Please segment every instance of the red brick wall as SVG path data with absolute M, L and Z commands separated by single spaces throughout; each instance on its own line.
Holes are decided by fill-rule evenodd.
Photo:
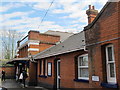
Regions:
M 20 49 L 18 53 L 19 54 L 19 58 L 22 58 L 28 56 L 28 46 L 26 44 L 26 46 Z
M 31 40 L 39 40 L 39 32 L 37 31 L 29 31 L 28 35 L 28 39 Z
M 46 34 L 42 34 L 38 32 L 40 31 L 29 31 L 28 35 L 28 39 L 31 40 L 36 40 L 40 41 L 40 44 L 38 45 L 31 45 L 31 43 L 28 47 L 27 45 L 23 47 L 20 49 L 19 50 L 18 55 L 19 53 L 19 58 L 27 57 L 30 52 L 33 56 L 34 55 L 52 46 L 57 42 L 60 41 L 60 36 L 50 35 Z M 40 50 L 38 51 L 28 51 L 28 48 L 36 48 Z
M 39 36 L 39 40 L 45 42 L 55 43 L 59 41 L 60 41 L 60 36 L 49 35 L 45 34 L 40 34 Z
M 88 88 L 89 87 L 89 83 L 80 82 L 76 82 L 74 81 L 75 77 L 75 56 L 81 55 L 86 53 L 82 51 L 78 51 L 78 52 L 71 53 L 63 55 L 60 56 L 61 64 L 61 87 L 70 88 Z
M 86 40 L 87 45 L 102 41 L 105 41 L 103 44 L 103 42 L 99 44 L 91 45 L 86 48 L 88 48 L 89 58 L 90 63 L 89 61 L 90 69 L 89 67 L 90 75 L 90 87 L 102 87 L 100 86 L 101 82 L 105 82 L 105 77 L 106 79 L 105 73 L 105 69 L 106 69 L 103 64 L 106 64 L 103 62 L 105 62 L 102 56 L 102 46 L 107 44 L 112 43 L 114 46 L 115 57 L 116 71 L 117 77 L 117 81 L 120 87 L 120 80 L 119 75 L 120 77 L 119 57 L 118 59 L 119 54 L 118 50 L 120 43 L 119 45 L 119 40 L 106 41 L 105 40 L 113 39 L 114 38 L 118 38 L 119 33 L 118 35 L 120 28 L 119 30 L 118 27 L 119 26 L 120 26 L 119 24 L 118 26 L 118 20 L 119 16 L 118 15 L 118 11 L 120 11 L 120 8 L 118 8 L 120 4 L 120 2 L 118 3 L 113 2 L 111 3 L 110 3 L 99 18 L 92 27 L 87 30 L 85 30 L 85 34 Z M 92 75 L 95 75 L 100 77 L 100 81 L 99 82 L 95 82 L 91 80 Z
M 87 88 L 89 87 L 89 83 L 82 82 L 78 82 L 74 81 L 75 77 L 75 56 L 82 55 L 80 54 L 85 54 L 85 52 L 81 51 L 77 51 L 79 52 L 68 53 L 70 54 L 65 54 L 53 57 L 47 58 L 46 57 L 47 62 L 52 62 L 52 77 L 42 78 L 44 77 L 38 77 L 38 82 L 41 82 L 46 83 L 52 85 L 54 85 L 55 74 L 54 70 L 55 72 L 54 68 L 55 70 L 54 61 L 57 57 L 58 58 L 61 60 L 60 63 L 61 61 L 60 66 L 60 71 L 61 75 L 60 73 L 61 79 L 61 87 L 68 88 Z M 38 60 L 38 75 L 40 75 L 40 60 Z
M 39 40 L 44 42 L 55 43 L 59 41 L 60 40 L 60 36 L 50 35 L 46 34 L 42 34 L 37 31 L 30 31 L 29 34 L 29 40 Z
M 31 53 L 29 54 L 34 55 L 52 46 L 57 42 L 60 40 L 60 36 L 56 36 L 52 35 L 42 34 L 37 31 L 30 31 L 28 34 L 28 39 L 31 40 L 36 40 L 40 41 L 39 44 L 40 45 L 29 45 L 28 49 L 29 48 L 33 49 L 31 48 L 35 49 L 33 48 L 38 49 L 40 50 L 38 51 L 28 51 L 28 53 Z M 28 79 L 31 84 L 35 83 L 36 81 L 36 76 L 37 78 L 36 74 L 36 70 L 35 72 L 36 68 L 36 65 L 35 64 L 30 62 L 29 73 L 29 78 Z
M 118 78 L 119 88 L 120 86 L 120 76 L 119 78 L 120 74 L 120 38 L 118 41 L 118 69 L 119 67 L 118 72 Z M 118 33 L 119 33 L 118 37 L 120 37 L 120 1 L 118 5 L 118 11 L 119 9 L 118 14 L 119 15 L 118 18 L 119 16 L 118 21 Z
M 44 78 L 38 77 L 38 82 L 42 82 L 47 83 L 53 85 L 54 83 L 54 71 L 53 73 L 54 69 L 54 59 L 56 58 L 53 57 L 45 59 L 47 60 L 47 63 L 50 62 L 52 63 L 52 76 L 47 78 Z M 38 60 L 38 75 L 40 75 L 40 68 L 41 70 L 40 65 L 40 60 Z M 42 58 L 42 60 L 43 60 L 43 59 Z
M 0 67 L 0 75 L 3 69 L 6 73 L 6 78 L 14 78 L 15 74 L 15 67 L 9 66 L 5 66 L 7 67 Z
M 41 43 L 39 46 L 39 48 L 40 52 L 46 49 L 51 47 L 52 46 L 54 45 L 48 44 Z

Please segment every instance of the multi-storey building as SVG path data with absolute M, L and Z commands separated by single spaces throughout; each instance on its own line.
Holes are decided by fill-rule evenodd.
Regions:
M 56 44 L 56 42 L 59 42 L 60 40 L 60 36 L 56 35 L 52 35 L 48 34 L 40 33 L 37 31 L 29 31 L 27 36 L 22 39 L 23 40 L 18 41 L 18 49 L 17 47 L 18 55 L 17 53 L 18 58 L 28 57 L 30 54 L 33 55 L 34 55 L 52 46 Z
M 48 31 L 44 33 L 39 33 L 39 31 L 35 31 L 31 30 L 32 31 L 29 31 L 27 36 L 26 36 L 22 39 L 17 42 L 17 52 L 15 57 L 17 58 L 11 59 L 13 60 L 8 63 L 14 63 L 16 68 L 16 76 L 17 74 L 19 78 L 19 76 L 22 71 L 22 69 L 26 69 L 29 76 L 27 80 L 27 82 L 30 82 L 27 84 L 31 85 L 35 85 L 34 84 L 36 85 L 37 80 L 36 77 L 37 73 L 36 68 L 37 70 L 37 64 L 32 62 L 32 59 L 33 61 L 32 56 L 43 51 L 48 48 L 52 47 L 52 46 L 56 45 L 56 44 L 61 42 L 67 38 L 71 35 L 74 33 L 71 33 L 64 32 Z M 51 34 L 51 32 L 55 33 L 53 34 Z M 61 37 L 64 35 L 65 35 L 65 37 Z
M 17 51 L 16 58 L 15 58 L 11 61 L 15 63 L 16 71 L 16 75 L 18 75 L 18 78 L 23 69 L 27 69 L 26 70 L 29 76 L 27 80 L 27 81 L 29 85 L 33 84 L 31 85 L 36 85 L 37 80 L 36 79 L 35 77 L 36 75 L 37 64 L 35 63 L 33 63 L 29 60 L 32 60 L 32 55 L 34 55 L 40 52 L 41 52 L 46 49 L 52 47 L 50 46 L 56 45 L 56 43 L 60 41 L 60 36 L 56 35 L 45 34 L 43 33 L 39 33 L 39 31 L 31 31 L 33 30 L 29 31 L 27 36 L 24 37 L 24 38 L 17 42 Z

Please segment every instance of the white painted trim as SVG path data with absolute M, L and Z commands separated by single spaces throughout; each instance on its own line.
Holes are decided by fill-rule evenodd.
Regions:
M 41 69 L 40 75 L 43 75 L 43 60 L 41 60 L 40 70 Z
M 59 89 L 60 85 L 59 87 L 60 83 L 59 80 L 61 79 L 60 75 L 58 75 L 59 72 L 60 73 L 59 71 L 58 73 L 60 66 L 59 68 L 58 66 L 58 62 L 59 64 L 61 60 L 57 60 L 57 85 L 57 89 Z
M 38 40 L 29 40 L 29 42 L 37 43 L 41 42 Z
M 19 49 L 17 49 L 16 52 L 19 52 Z
M 28 46 L 31 45 L 39 45 L 39 42 L 41 41 L 35 40 L 29 40 L 28 45 Z
M 47 76 L 47 60 L 45 58 L 45 76 Z
M 31 42 L 30 43 L 29 41 L 28 46 L 33 45 L 39 45 L 39 43 Z
M 19 54 L 14 54 L 17 56 L 19 56 Z
M 37 48 L 29 48 L 28 51 L 39 51 L 39 49 Z
M 29 42 L 31 45 L 31 43 L 39 45 L 37 44 L 41 42 L 37 40 L 29 40 L 27 41 L 18 47 L 18 50 L 27 45 L 29 46 Z
M 78 77 L 78 79 L 90 80 L 88 79 L 90 78 L 84 77 Z
M 110 83 L 116 83 L 116 75 L 115 62 L 114 52 L 114 48 L 112 44 L 107 46 L 106 47 L 106 65 L 107 77 L 107 82 Z M 108 53 L 107 49 L 108 47 L 112 47 L 112 53 L 113 61 L 108 61 Z M 114 69 L 115 77 L 110 77 L 110 63 L 113 63 L 114 65 Z
M 84 55 L 80 55 L 78 58 L 78 79 L 82 79 L 89 80 L 89 74 L 88 76 L 88 77 L 80 77 L 80 73 L 79 69 L 82 68 L 80 69 L 87 68 L 89 70 L 89 66 L 79 66 L 79 60 L 80 62 L 79 58 L 82 57 L 87 56 L 88 58 L 88 54 L 82 54 Z M 89 73 L 89 71 L 87 72 Z

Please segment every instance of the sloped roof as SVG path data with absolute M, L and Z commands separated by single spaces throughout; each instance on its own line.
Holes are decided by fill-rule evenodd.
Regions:
M 33 56 L 35 59 L 39 59 L 48 57 L 57 55 L 71 52 L 83 49 L 85 47 L 82 45 L 85 45 L 85 41 L 84 32 L 83 30 L 82 32 L 75 34 L 69 37 L 69 38 L 62 42 L 56 45 L 52 46 L 52 47 L 45 50 L 44 51 L 37 54 Z
M 45 34 L 54 35 L 56 35 L 60 36 L 60 41 L 64 41 L 65 40 L 69 37 L 75 33 L 64 32 L 58 31 L 47 30 L 49 31 L 45 32 Z
M 23 58 L 14 58 L 8 61 L 7 64 L 12 64 L 13 62 L 22 61 L 28 61 L 30 59 L 27 57 Z

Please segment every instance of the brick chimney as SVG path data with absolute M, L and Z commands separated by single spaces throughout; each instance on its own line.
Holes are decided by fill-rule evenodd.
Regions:
M 92 23 L 93 19 L 94 20 L 98 13 L 98 10 L 95 10 L 95 7 L 90 5 L 89 4 L 89 8 L 86 12 L 86 13 L 88 16 L 88 24 Z

